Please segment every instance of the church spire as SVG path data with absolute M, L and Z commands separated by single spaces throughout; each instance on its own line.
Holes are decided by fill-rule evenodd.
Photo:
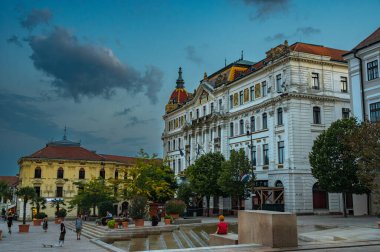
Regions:
M 180 66 L 179 69 L 178 74 L 179 74 L 178 78 L 176 82 L 177 86 L 176 84 L 176 88 L 184 88 L 184 80 L 182 78 L 182 69 Z

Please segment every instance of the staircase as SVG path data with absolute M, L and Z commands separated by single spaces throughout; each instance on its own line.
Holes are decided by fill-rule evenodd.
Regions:
M 107 231 L 106 227 L 96 225 L 95 223 L 91 223 L 83 222 L 81 234 L 86 237 L 90 239 L 99 238 L 103 236 L 104 236 Z M 76 230 L 75 226 L 75 222 L 69 221 L 67 222 L 66 223 L 66 227 L 74 231 Z

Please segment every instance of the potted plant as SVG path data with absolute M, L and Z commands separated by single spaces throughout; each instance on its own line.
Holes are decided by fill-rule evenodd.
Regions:
M 67 214 L 67 210 L 64 208 L 62 208 L 57 211 L 59 212 L 56 212 L 56 215 L 59 220 L 64 220 L 64 218 L 65 218 Z
M 146 216 L 148 211 L 147 210 L 147 205 L 148 201 L 146 197 L 142 196 L 133 196 L 129 205 L 128 211 L 131 217 L 134 221 L 135 222 L 135 226 L 144 226 L 144 219 Z
M 165 225 L 170 225 L 172 221 L 172 217 L 169 215 L 165 215 L 164 218 Z
M 45 218 L 46 214 L 43 212 L 37 212 L 35 216 L 35 219 L 33 219 L 33 225 L 36 226 L 40 226 L 42 222 L 43 218 Z
M 158 224 L 159 219 L 158 218 L 156 215 L 152 215 L 154 216 L 151 216 L 151 220 L 152 226 L 157 226 Z
M 57 215 L 59 211 L 61 205 L 66 205 L 63 199 L 57 198 L 59 199 L 53 199 L 50 204 L 52 208 L 53 207 L 57 208 L 56 209 L 55 214 L 55 224 L 59 224 L 59 219 Z
M 126 219 L 122 221 L 122 226 L 124 229 L 128 228 L 128 220 Z
M 116 223 L 115 220 L 111 219 L 113 220 L 109 220 L 107 223 L 107 225 L 110 229 L 114 229 L 116 227 Z
M 177 199 L 173 199 L 168 201 L 165 203 L 165 208 L 166 214 L 168 214 L 170 215 L 175 219 L 179 218 L 179 215 L 182 215 L 184 212 L 186 208 L 186 205 L 184 201 Z
M 34 188 L 32 187 L 22 187 L 17 190 L 16 195 L 22 198 L 23 202 L 23 224 L 20 224 L 19 227 L 19 232 L 29 232 L 29 224 L 26 224 L 26 209 L 27 203 L 28 201 L 33 199 L 36 197 L 36 193 Z

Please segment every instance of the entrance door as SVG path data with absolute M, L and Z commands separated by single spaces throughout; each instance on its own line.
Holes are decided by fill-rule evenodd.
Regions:
M 319 186 L 317 182 L 313 187 L 313 208 L 316 209 L 328 209 L 328 193 L 325 191 L 319 188 Z

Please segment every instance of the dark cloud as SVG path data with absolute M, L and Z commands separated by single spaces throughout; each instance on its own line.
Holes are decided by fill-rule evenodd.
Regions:
M 7 43 L 12 43 L 20 47 L 22 47 L 22 44 L 18 37 L 19 36 L 13 35 L 5 41 L 9 42 Z
M 51 11 L 48 9 L 33 9 L 29 14 L 20 21 L 21 26 L 29 30 L 30 30 L 34 29 L 37 25 L 45 23 L 48 24 L 52 17 L 53 16 Z
M 243 0 L 243 2 L 247 5 L 254 6 L 256 10 L 254 14 L 253 12 L 250 17 L 253 20 L 264 20 L 276 13 L 282 13 L 287 11 L 289 6 L 289 0 Z
M 128 122 L 125 126 L 126 128 L 135 126 L 139 124 L 143 124 L 151 122 L 155 120 L 155 119 L 151 118 L 153 119 L 139 119 L 141 118 L 134 116 L 130 116 L 132 117 L 128 118 Z
M 186 54 L 187 54 L 186 58 L 191 61 L 195 62 L 195 63 L 199 64 L 203 62 L 203 60 L 198 54 L 194 46 L 188 46 L 186 47 L 185 48 Z
M 301 27 L 296 30 L 297 35 L 298 34 L 301 34 L 305 36 L 309 36 L 315 34 L 319 34 L 321 32 L 320 29 L 315 28 L 308 26 L 310 27 Z
M 132 109 L 134 108 L 125 108 L 124 110 L 117 112 L 114 113 L 114 116 L 122 116 L 127 115 L 134 110 Z
M 157 92 L 161 89 L 163 74 L 159 69 L 153 66 L 148 66 L 143 74 L 129 66 L 123 65 L 110 49 L 97 47 L 89 44 L 83 44 L 79 42 L 77 38 L 64 28 L 56 27 L 51 33 L 46 36 L 31 36 L 29 39 L 29 44 L 33 52 L 31 58 L 36 68 L 44 72 L 53 79 L 51 83 L 57 90 L 58 94 L 63 97 L 73 98 L 75 101 L 79 101 L 83 97 L 90 97 L 101 96 L 105 98 L 109 98 L 115 93 L 115 89 L 119 88 L 123 89 L 132 94 L 143 92 L 149 97 L 152 103 L 157 102 Z
M 125 144 L 130 146 L 138 146 L 143 145 L 148 143 L 148 139 L 145 137 L 125 137 L 127 138 L 123 138 L 120 142 L 120 144 Z M 135 148 L 137 147 L 133 147 Z
M 264 39 L 269 42 L 271 41 L 284 40 L 288 38 L 288 36 L 282 33 L 278 33 L 272 36 L 268 36 Z

